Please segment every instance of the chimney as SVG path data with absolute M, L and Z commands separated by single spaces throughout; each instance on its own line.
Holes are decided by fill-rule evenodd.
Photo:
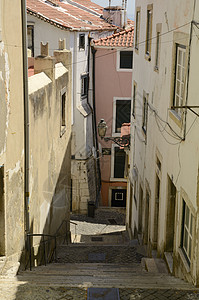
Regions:
M 41 43 L 41 55 L 36 57 L 34 63 L 34 74 L 37 74 L 43 72 L 53 81 L 54 81 L 55 77 L 55 58 L 49 56 L 49 50 L 48 43 L 45 44 Z
M 119 6 L 110 6 L 105 8 L 104 7 L 103 14 L 103 18 L 109 23 L 117 26 L 121 28 L 123 27 L 122 24 L 122 8 Z
M 65 39 L 61 40 L 60 38 L 59 43 L 59 50 L 55 50 L 54 52 L 54 56 L 57 64 L 58 63 L 60 62 L 68 69 L 69 73 L 70 74 L 71 74 L 72 68 L 72 56 L 71 51 L 67 50 L 66 47 L 66 41 Z

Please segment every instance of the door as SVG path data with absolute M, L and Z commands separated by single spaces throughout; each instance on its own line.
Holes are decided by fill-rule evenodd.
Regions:
M 157 175 L 156 173 L 156 182 L 155 199 L 154 216 L 154 230 L 153 245 L 154 249 L 157 249 L 158 239 L 159 222 L 159 207 L 160 191 L 160 180 L 158 176 Z
M 147 190 L 146 191 L 145 207 L 145 218 L 144 233 L 144 243 L 147 244 L 148 244 L 149 232 L 149 194 Z
M 111 206 L 114 207 L 126 207 L 126 189 L 112 189 L 112 193 Z
M 169 177 L 168 178 L 168 200 L 167 213 L 166 232 L 166 245 L 165 250 L 168 252 L 172 252 L 173 250 L 174 241 L 175 225 L 175 211 L 176 193 L 176 188 L 175 186 Z

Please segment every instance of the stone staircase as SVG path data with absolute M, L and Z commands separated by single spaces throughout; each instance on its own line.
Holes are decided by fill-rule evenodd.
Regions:
M 143 255 L 144 251 L 142 247 L 134 240 L 127 244 L 104 245 L 100 245 L 98 241 L 88 245 L 80 244 L 63 245 L 58 248 L 57 262 L 44 266 L 40 266 L 35 268 L 31 271 L 20 272 L 17 277 L 18 281 L 24 282 L 30 282 L 42 286 L 57 286 L 87 288 L 93 287 L 108 288 L 131 288 L 148 289 L 177 289 L 190 290 L 194 288 L 191 285 L 181 280 L 170 275 L 163 259 L 153 258 L 148 258 Z

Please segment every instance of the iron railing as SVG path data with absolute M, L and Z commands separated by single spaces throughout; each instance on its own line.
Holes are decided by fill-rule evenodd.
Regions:
M 29 255 L 29 260 L 30 272 L 32 269 L 32 258 L 36 257 L 33 254 L 32 256 L 32 251 L 34 248 L 32 244 L 33 238 L 36 237 L 41 237 L 41 242 L 40 240 L 39 246 L 40 250 L 43 246 L 43 256 L 42 253 L 40 259 L 38 256 L 38 260 L 39 264 L 42 264 L 43 261 L 45 266 L 48 263 L 53 261 L 53 258 L 56 262 L 57 256 L 57 252 L 56 254 L 57 248 L 57 237 L 54 235 L 42 234 L 38 234 L 28 233 L 27 235 L 27 239 Z M 51 241 L 54 240 L 54 247 L 52 247 Z
M 41 237 L 41 239 L 39 243 L 39 248 L 38 252 L 41 251 L 44 252 L 39 256 L 38 254 L 38 261 L 37 266 L 39 262 L 41 266 L 43 261 L 45 265 L 53 261 L 53 260 L 57 261 L 57 241 L 58 239 L 63 237 L 67 244 L 68 244 L 68 221 L 64 220 L 63 220 L 56 232 L 55 235 L 30 233 L 27 234 L 27 247 L 29 255 L 29 266 L 31 271 L 32 269 L 32 261 L 35 257 L 32 253 L 33 250 L 34 252 L 33 239 L 35 237 Z M 61 235 L 62 234 L 58 234 L 63 225 L 63 224 L 67 224 L 65 229 L 66 233 Z M 75 225 L 75 237 L 76 235 L 76 226 L 77 224 L 71 221 L 69 222 Z M 51 242 L 52 241 L 54 241 L 54 248 Z M 43 247 L 43 251 L 42 250 L 42 246 Z

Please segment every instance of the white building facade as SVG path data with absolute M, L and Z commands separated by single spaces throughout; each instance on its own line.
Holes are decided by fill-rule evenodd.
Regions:
M 131 146 L 127 204 L 127 225 L 133 236 L 138 236 L 148 247 L 148 254 L 173 259 L 173 270 L 171 270 L 175 276 L 183 278 L 197 285 L 199 284 L 199 185 L 198 181 L 199 153 L 198 131 L 199 121 L 198 115 L 199 110 L 198 103 L 199 92 L 197 88 L 199 72 L 199 2 L 192 0 L 176 1 L 154 1 L 144 0 L 135 2 L 135 12 L 136 16 L 134 42 L 134 64 L 132 88 L 132 107 Z
M 93 106 L 92 91 L 92 70 L 90 44 L 90 38 L 105 36 L 111 34 L 116 27 L 108 23 L 100 17 L 102 12 L 101 7 L 94 4 L 92 10 L 88 7 L 81 6 L 77 3 L 62 1 L 57 1 L 55 5 L 53 1 L 47 2 L 34 0 L 35 6 L 28 0 L 27 3 L 27 11 L 29 47 L 32 51 L 33 56 L 39 56 L 40 42 L 49 43 L 49 54 L 51 55 L 56 48 L 59 39 L 66 39 L 66 48 L 72 52 L 72 87 L 71 96 L 72 114 L 71 118 L 72 122 L 71 177 L 71 209 L 76 212 L 87 213 L 87 204 L 89 200 L 95 201 L 98 196 L 97 189 L 98 182 L 97 176 L 96 147 Z

